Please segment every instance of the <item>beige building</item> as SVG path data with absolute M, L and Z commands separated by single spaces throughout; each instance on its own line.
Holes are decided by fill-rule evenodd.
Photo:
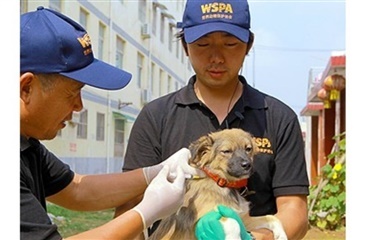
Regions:
M 91 38 L 95 57 L 132 73 L 133 77 L 128 86 L 121 90 L 113 91 L 107 91 L 85 86 L 82 92 L 84 108 L 80 113 L 74 113 L 73 118 L 54 140 L 42 142 L 62 160 L 70 165 L 72 169 L 80 173 L 98 173 L 117 172 L 121 171 L 126 147 L 131 128 L 140 110 L 147 102 L 176 90 L 187 84 L 189 77 L 193 74 L 191 66 L 183 51 L 181 44 L 174 35 L 177 33 L 176 22 L 180 21 L 184 7 L 184 0 L 170 1 L 150 0 L 104 0 L 96 1 L 74 0 L 51 0 L 47 1 L 33 0 L 21 1 L 20 9 L 21 13 L 35 10 L 39 6 L 51 8 L 65 14 L 86 28 Z

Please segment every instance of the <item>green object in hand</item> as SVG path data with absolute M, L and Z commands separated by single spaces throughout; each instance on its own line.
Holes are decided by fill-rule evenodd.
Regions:
M 198 220 L 195 229 L 195 234 L 198 240 L 224 240 L 226 236 L 222 225 L 220 221 L 222 217 L 228 218 L 232 218 L 238 222 L 240 228 L 241 238 L 243 240 L 251 240 L 253 239 L 249 232 L 248 233 L 239 215 L 232 209 L 223 205 L 218 205 L 217 210 L 211 211 Z

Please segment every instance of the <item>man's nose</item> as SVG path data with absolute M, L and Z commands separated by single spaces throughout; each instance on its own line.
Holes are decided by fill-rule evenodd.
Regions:
M 224 58 L 222 52 L 219 47 L 216 47 L 216 46 L 210 49 L 210 59 L 212 63 L 222 63 L 224 62 Z
M 76 98 L 74 105 L 73 110 L 77 112 L 81 111 L 83 109 L 83 105 L 81 95 L 81 93 L 79 93 L 79 94 Z

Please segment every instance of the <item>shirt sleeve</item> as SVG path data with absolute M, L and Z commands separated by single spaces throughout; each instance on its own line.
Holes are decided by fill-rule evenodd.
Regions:
M 58 240 L 62 239 L 61 235 L 58 233 L 56 225 L 52 223 L 47 213 L 43 207 L 35 196 L 30 190 L 25 183 L 21 177 L 20 188 L 20 216 L 20 239 L 25 240 L 41 240 L 45 239 L 52 240 Z
M 41 144 L 37 141 L 31 139 L 32 146 L 22 152 L 21 150 L 20 173 L 20 231 L 21 239 L 29 240 L 35 239 L 39 240 L 48 239 L 62 239 L 61 235 L 57 232 L 57 227 L 50 219 L 47 213 L 45 197 L 49 196 L 58 192 L 67 186 L 72 181 L 74 174 L 68 166 L 51 153 Z
M 279 129 L 275 160 L 275 169 L 272 182 L 275 196 L 301 194 L 308 195 L 309 193 L 308 187 L 309 183 L 307 173 L 304 149 L 304 144 L 298 120 L 295 116 L 287 125 L 284 129 Z
M 60 191 L 70 184 L 74 177 L 74 173 L 67 164 L 64 163 L 51 152 L 46 149 L 43 145 L 41 145 L 42 149 L 42 159 L 45 161 L 43 165 L 47 170 L 42 171 L 45 187 L 45 193 L 46 197 L 50 196 Z

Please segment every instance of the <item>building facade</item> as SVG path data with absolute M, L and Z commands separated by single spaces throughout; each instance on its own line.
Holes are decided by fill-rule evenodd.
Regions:
M 335 164 L 332 160 L 327 158 L 329 154 L 336 150 L 339 140 L 338 136 L 346 131 L 346 87 L 346 56 L 344 51 L 332 52 L 325 69 L 314 78 L 310 79 L 308 90 L 307 104 L 302 110 L 300 114 L 306 117 L 307 129 L 305 136 L 306 150 L 306 158 L 310 175 L 311 184 L 316 185 L 320 176 L 322 167 L 328 163 Z
M 56 10 L 68 16 L 81 24 L 86 29 L 90 36 L 95 57 L 130 72 L 133 76 L 131 81 L 124 89 L 113 91 L 107 91 L 85 86 L 82 91 L 82 96 L 84 107 L 81 112 L 73 114 L 73 119 L 59 132 L 57 137 L 50 141 L 42 141 L 45 145 L 63 161 L 70 165 L 72 169 L 81 174 L 91 174 L 115 172 L 121 171 L 128 139 L 133 123 L 141 109 L 147 102 L 183 87 L 193 73 L 191 66 L 182 48 L 181 42 L 174 35 L 180 30 L 176 28 L 176 23 L 180 21 L 185 4 L 183 0 L 171 1 L 149 0 L 103 0 L 99 1 L 77 0 L 21 0 L 20 5 L 20 12 L 23 13 L 36 10 L 39 5 Z

